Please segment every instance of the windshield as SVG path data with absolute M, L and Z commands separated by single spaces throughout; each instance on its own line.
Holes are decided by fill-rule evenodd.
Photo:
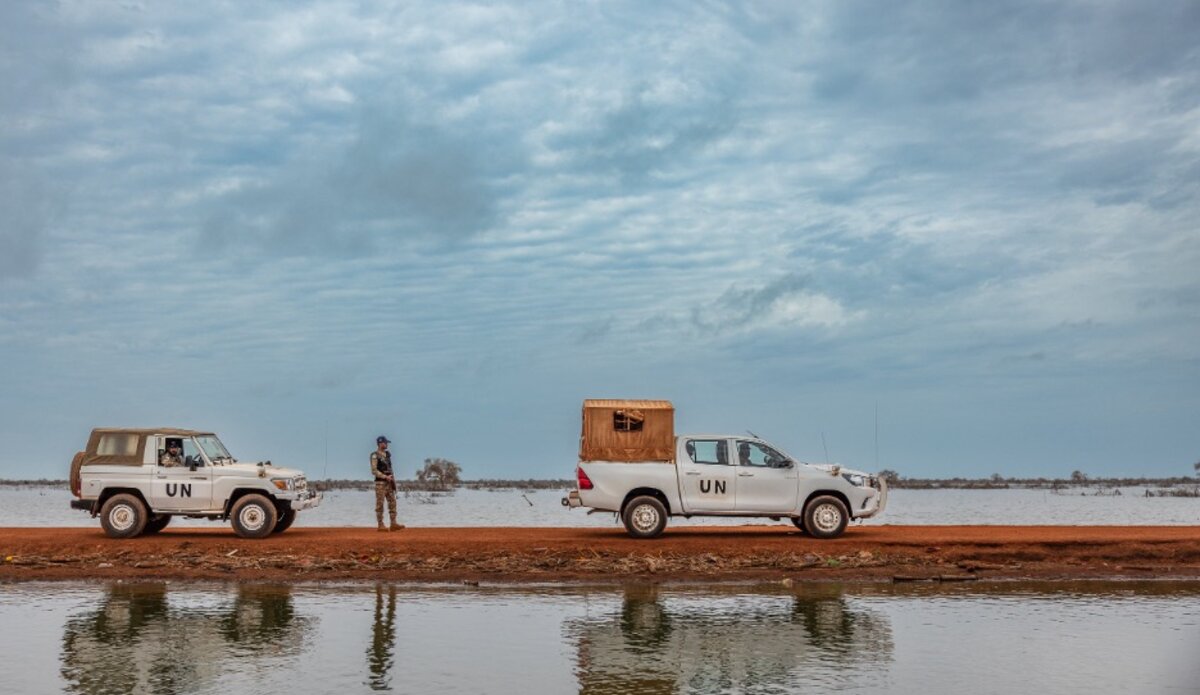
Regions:
M 208 459 L 215 463 L 222 459 L 233 461 L 233 458 L 216 436 L 210 435 L 195 436 L 196 441 L 199 445 Z

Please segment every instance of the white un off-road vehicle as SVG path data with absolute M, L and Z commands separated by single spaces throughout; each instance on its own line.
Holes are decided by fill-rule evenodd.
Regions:
M 232 457 L 214 433 L 179 429 L 94 429 L 91 434 L 86 450 L 75 455 L 71 468 L 72 507 L 98 516 L 105 533 L 112 538 L 127 538 L 160 532 L 174 516 L 230 521 L 236 534 L 244 538 L 263 538 L 290 528 L 298 511 L 315 507 L 321 502 L 321 494 L 310 490 L 301 471 L 272 466 L 269 462 L 241 463 Z
M 821 540 L 842 535 L 849 521 L 877 516 L 886 507 L 887 487 L 885 480 L 859 471 L 799 462 L 756 436 L 720 435 L 674 435 L 674 407 L 667 401 L 588 400 L 584 402 L 580 458 L 576 473 L 578 487 L 562 500 L 564 506 L 616 512 L 633 538 L 654 538 L 664 531 L 669 516 L 720 516 L 788 518 L 803 532 Z

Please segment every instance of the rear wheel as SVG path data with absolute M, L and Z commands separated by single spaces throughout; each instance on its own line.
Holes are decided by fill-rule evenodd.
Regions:
M 278 515 L 273 502 L 265 496 L 258 494 L 248 494 L 237 500 L 231 509 L 230 514 L 231 524 L 236 534 L 243 538 L 264 538 L 270 535 L 274 530 L 278 520 Z
M 100 514 L 102 527 L 107 535 L 112 538 L 129 538 L 137 536 L 142 532 L 148 521 L 148 513 L 144 504 L 137 496 L 126 493 L 112 495 L 103 505 Z
M 644 539 L 653 538 L 661 534 L 665 528 L 667 521 L 667 513 L 665 505 L 655 497 L 647 496 L 640 496 L 631 500 L 625 508 L 622 516 L 625 527 L 628 533 L 635 538 Z
M 810 501 L 805 509 L 804 518 L 804 530 L 815 538 L 826 539 L 836 538 L 844 532 L 849 520 L 849 513 L 844 503 L 839 499 L 831 495 L 821 495 Z
M 293 509 L 289 509 L 281 510 L 277 521 L 273 530 L 273 533 L 281 533 L 287 530 L 293 523 L 296 517 L 297 512 Z
M 171 515 L 164 514 L 154 517 L 147 522 L 142 535 L 150 535 L 158 533 L 168 526 L 171 520 Z

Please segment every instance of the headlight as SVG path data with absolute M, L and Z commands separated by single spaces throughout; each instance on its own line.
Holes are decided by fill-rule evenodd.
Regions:
M 294 488 L 294 483 L 292 479 L 288 478 L 278 478 L 272 479 L 272 483 L 281 491 L 292 491 Z
M 859 487 L 865 486 L 866 482 L 865 476 L 857 474 L 843 473 L 842 477 L 852 485 Z

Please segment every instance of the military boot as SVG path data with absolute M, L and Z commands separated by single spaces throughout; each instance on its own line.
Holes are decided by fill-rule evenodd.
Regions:
M 389 530 L 382 522 L 379 522 L 377 527 L 377 531 L 381 532 L 385 532 Z
M 393 520 L 390 525 L 389 530 L 392 531 L 396 531 L 404 529 L 406 525 L 399 524 Z

